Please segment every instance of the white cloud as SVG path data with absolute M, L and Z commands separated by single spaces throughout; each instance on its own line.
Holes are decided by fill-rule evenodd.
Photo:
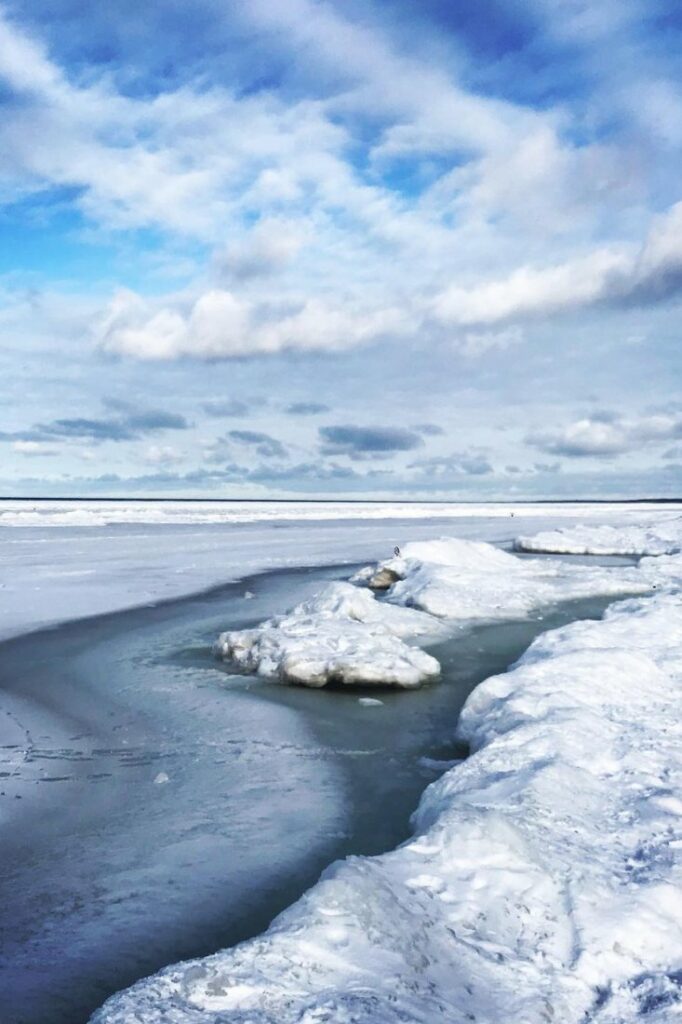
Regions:
M 214 289 L 201 295 L 190 305 L 158 308 L 131 291 L 119 291 L 95 327 L 96 342 L 106 351 L 148 360 L 170 359 L 184 356 L 211 359 L 275 353 L 287 349 L 319 351 L 349 348 L 380 337 L 403 333 L 412 327 L 402 311 L 392 309 L 356 310 L 335 308 L 318 299 L 305 300 L 294 311 L 267 316 L 267 311 L 240 299 L 227 290 Z
M 484 325 L 548 315 L 588 307 L 603 302 L 622 304 L 629 302 L 647 304 L 682 292 L 682 202 L 674 205 L 664 214 L 654 218 L 645 239 L 639 248 L 628 245 L 599 249 L 556 266 L 541 268 L 522 266 L 506 277 L 467 288 L 453 285 L 435 298 L 433 308 L 435 317 L 445 323 L 465 326 Z
M 12 443 L 12 449 L 17 453 L 28 456 L 52 456 L 58 454 L 58 450 L 51 445 L 36 441 L 26 440 L 17 440 Z
M 148 465 L 157 466 L 165 466 L 177 464 L 183 461 L 185 456 L 172 446 L 154 444 L 149 446 L 146 451 L 144 456 L 144 460 Z
M 550 454 L 579 458 L 586 457 L 604 458 L 610 456 L 616 456 L 654 444 L 661 444 L 682 435 L 682 417 L 674 415 L 655 415 L 640 417 L 622 417 L 602 414 L 581 419 L 559 429 L 541 430 L 529 434 L 526 439 L 528 444 Z

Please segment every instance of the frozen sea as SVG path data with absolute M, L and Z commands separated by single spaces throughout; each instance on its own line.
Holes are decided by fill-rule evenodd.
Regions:
M 556 604 L 529 618 L 473 627 L 437 648 L 444 669 L 441 683 L 409 694 L 381 692 L 381 706 L 359 702 L 363 692 L 315 692 L 252 681 L 214 662 L 210 647 L 219 630 L 253 625 L 311 595 L 329 580 L 347 578 L 358 564 L 387 557 L 395 544 L 447 534 L 510 546 L 517 534 L 593 521 L 621 524 L 680 514 L 680 508 L 631 506 L 424 506 L 287 503 L 14 503 L 0 504 L 0 755 L 0 915 L 0 1020 L 5 1024 L 81 1024 L 112 993 L 168 963 L 209 954 L 255 935 L 314 883 L 325 866 L 339 857 L 388 851 L 410 835 L 409 819 L 425 786 L 466 752 L 455 740 L 455 725 L 464 700 L 478 683 L 512 664 L 539 633 L 577 618 L 598 617 L 610 598 Z

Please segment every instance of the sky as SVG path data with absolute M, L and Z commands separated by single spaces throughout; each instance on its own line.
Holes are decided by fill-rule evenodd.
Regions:
M 89 0 L 0 0 L 0 492 L 7 495 L 489 499 L 679 496 L 682 489 L 682 8 L 677 0 L 156 0 L 96 4 Z

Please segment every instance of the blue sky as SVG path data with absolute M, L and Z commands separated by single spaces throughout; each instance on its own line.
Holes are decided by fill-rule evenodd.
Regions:
M 682 462 L 681 333 L 682 264 L 682 11 L 674 0 L 420 0 L 247 0 L 170 0 L 100 5 L 78 0 L 5 0 L 0 6 L 0 486 L 5 494 L 69 494 L 487 498 L 679 495 Z

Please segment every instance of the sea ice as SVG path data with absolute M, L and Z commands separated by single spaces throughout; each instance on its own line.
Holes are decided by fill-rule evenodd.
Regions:
M 438 675 L 441 666 L 429 655 L 406 643 L 432 642 L 450 632 L 455 621 L 521 617 L 553 602 L 604 594 L 643 593 L 651 591 L 651 581 L 635 569 L 575 566 L 558 561 L 522 560 L 485 543 L 446 538 L 407 544 L 401 555 L 360 571 L 350 583 L 332 583 L 316 597 L 284 616 L 269 620 L 256 628 L 220 634 L 215 652 L 239 671 L 250 672 L 281 681 L 319 687 L 330 683 L 391 685 L 406 688 L 416 687 Z M 371 589 L 351 585 L 353 581 L 386 592 L 385 600 L 377 600 Z M 394 580 L 386 591 L 385 580 Z
M 682 594 L 660 593 L 648 599 L 629 599 L 611 607 L 602 621 L 578 622 L 541 636 L 511 671 L 484 681 L 469 697 L 460 721 L 459 736 L 470 744 L 471 755 L 427 788 L 413 819 L 415 836 L 393 852 L 375 858 L 355 857 L 331 866 L 319 883 L 260 936 L 231 950 L 169 968 L 112 998 L 94 1018 L 94 1024 L 319 1024 L 451 1024 L 465 1021 L 516 1024 L 634 1024 L 642 1020 L 668 1024 L 682 1012 L 682 729 L 677 711 L 682 691 Z
M 682 551 L 682 517 L 676 516 L 646 525 L 625 525 L 621 526 L 578 524 L 565 528 L 543 531 L 530 536 L 519 536 L 515 542 L 515 548 L 520 551 L 589 555 L 653 555 L 672 554 Z
M 382 562 L 379 570 L 389 570 L 398 579 L 388 590 L 387 601 L 419 609 L 434 616 L 451 620 L 487 620 L 525 616 L 539 608 L 553 603 L 599 595 L 648 592 L 651 584 L 635 569 L 574 565 L 558 560 L 523 560 L 485 543 L 448 538 L 435 541 L 425 541 L 406 544 L 400 556 Z M 371 580 L 366 571 L 357 576 L 358 581 Z

